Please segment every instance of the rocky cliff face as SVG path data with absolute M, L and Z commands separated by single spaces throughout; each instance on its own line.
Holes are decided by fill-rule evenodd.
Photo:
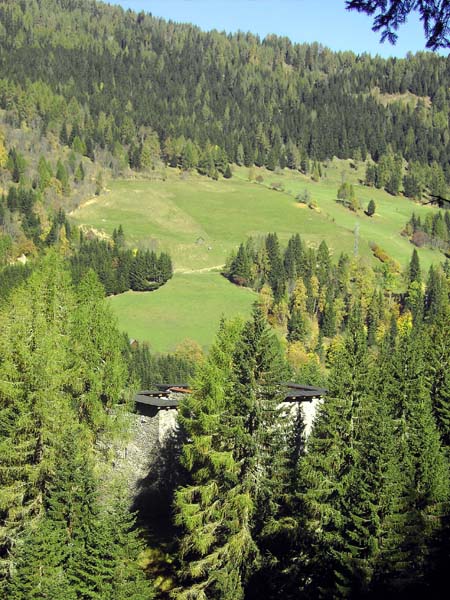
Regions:
M 175 454 L 178 450 L 177 440 L 178 436 L 177 419 L 177 409 L 158 409 L 154 407 L 141 407 L 139 412 L 129 415 L 131 421 L 128 441 L 124 447 L 116 451 L 116 456 L 114 462 L 114 470 L 123 476 L 132 499 L 139 495 L 143 487 L 159 485 L 161 478 L 161 474 L 166 470 L 165 460 L 171 463 L 166 468 L 173 468 L 173 463 L 176 459 Z

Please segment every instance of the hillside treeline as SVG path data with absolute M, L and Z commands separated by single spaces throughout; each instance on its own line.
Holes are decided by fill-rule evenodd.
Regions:
M 71 2 L 64 0 L 0 2 L 0 107 L 5 110 L 9 123 L 30 125 L 54 136 L 80 154 L 94 158 L 108 156 L 109 162 L 119 168 L 150 168 L 162 157 L 168 164 L 199 168 L 209 174 L 223 170 L 228 162 L 307 169 L 307 160 L 337 157 L 363 159 L 369 154 L 376 162 L 390 150 L 409 162 L 438 165 L 449 182 L 449 104 L 450 74 L 446 58 L 423 52 L 403 59 L 385 59 L 346 52 L 333 52 L 318 44 L 293 44 L 286 38 L 271 36 L 262 39 L 249 33 L 229 35 L 215 31 L 206 33 L 193 26 L 177 24 L 90 0 Z
M 183 342 L 174 353 L 164 354 L 152 353 L 147 343 L 138 343 L 135 345 L 130 345 L 127 335 L 124 345 L 124 356 L 126 360 L 131 377 L 138 385 L 140 389 L 154 389 L 157 384 L 186 384 L 195 373 L 196 369 L 199 365 L 200 361 L 194 353 L 188 355 L 183 350 Z
M 391 315 L 410 311 L 414 318 L 430 320 L 436 312 L 441 301 L 442 287 L 450 273 L 450 265 L 448 260 L 441 266 L 431 266 L 427 279 L 423 282 L 417 251 L 413 251 L 404 282 L 406 293 L 392 294 L 392 270 L 388 258 L 374 270 L 359 259 L 342 254 L 334 260 L 324 240 L 317 249 L 305 245 L 298 234 L 289 239 L 286 247 L 282 247 L 275 232 L 262 238 L 250 238 L 239 246 L 239 250 L 228 258 L 224 273 L 233 283 L 251 288 L 259 292 L 264 310 L 271 323 L 285 333 L 289 343 L 319 354 L 323 352 L 323 338 L 334 338 L 346 330 L 355 293 L 361 298 L 364 323 L 367 329 L 367 341 L 369 346 L 375 346 L 389 326 Z M 444 222 L 442 213 L 436 213 L 435 220 L 438 216 Z
M 412 243 L 418 247 L 429 246 L 439 249 L 448 255 L 450 251 L 450 211 L 437 211 L 434 215 L 429 214 L 423 219 L 419 216 L 413 213 L 406 225 L 403 234 L 409 237 Z
M 173 275 L 172 259 L 167 252 L 158 253 L 149 250 L 131 249 L 126 246 L 124 232 L 122 226 L 114 230 L 111 240 L 100 239 L 91 233 L 84 234 L 82 230 L 71 228 L 64 212 L 61 208 L 54 217 L 50 229 L 46 237 L 40 240 L 39 247 L 42 251 L 52 247 L 65 257 L 74 283 L 78 284 L 91 270 L 95 273 L 106 295 L 120 294 L 129 290 L 138 291 L 154 291 L 166 283 Z M 0 267 L 0 298 L 7 298 L 11 291 L 29 277 L 40 258 L 23 264 L 18 262 Z M 24 193 L 26 198 L 33 193 Z M 19 190 L 18 198 L 22 197 Z M 0 202 L 0 216 L 2 206 Z
M 5 264 L 23 254 L 27 256 L 37 256 L 48 243 L 50 237 L 55 236 L 55 219 L 62 209 L 69 211 L 80 203 L 86 197 L 101 193 L 103 188 L 102 169 L 100 163 L 83 156 L 77 149 L 70 148 L 62 144 L 49 132 L 42 131 L 35 122 L 28 124 L 24 122 L 12 124 L 7 121 L 6 111 L 0 111 L 0 187 L 2 194 L 0 205 L 0 264 Z
M 165 252 L 158 253 L 148 250 L 132 250 L 125 247 L 125 238 L 122 227 L 120 225 L 118 230 L 114 230 L 111 242 L 96 238 L 88 239 L 81 233 L 79 245 L 71 258 L 71 271 L 75 282 L 79 281 L 90 268 L 96 273 L 105 290 L 106 295 L 122 293 L 129 290 L 138 291 L 152 291 L 157 289 L 171 278 L 173 273 L 172 262 L 169 254 Z

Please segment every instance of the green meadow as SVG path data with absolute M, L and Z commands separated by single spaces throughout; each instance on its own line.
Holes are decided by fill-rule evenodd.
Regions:
M 357 236 L 358 254 L 377 264 L 368 244 L 373 241 L 404 267 L 410 258 L 413 247 L 400 233 L 413 211 L 421 215 L 437 209 L 420 205 L 402 197 L 393 197 L 383 191 L 363 186 L 365 164 L 348 161 L 332 160 L 322 167 L 322 179 L 318 183 L 299 173 L 287 170 L 277 173 L 255 168 L 252 175 L 259 176 L 259 182 L 249 181 L 249 168 L 235 167 L 232 179 L 215 181 L 194 173 L 183 174 L 174 169 L 167 169 L 166 180 L 116 180 L 111 182 L 107 193 L 86 202 L 70 215 L 74 222 L 110 235 L 119 225 L 123 226 L 128 243 L 133 247 L 149 247 L 158 251 L 167 250 L 172 255 L 176 277 L 154 293 L 127 293 L 110 300 L 122 327 L 131 337 L 149 341 L 153 350 L 168 351 L 185 338 L 192 338 L 204 346 L 210 345 L 221 314 L 247 314 L 254 296 L 251 292 L 230 285 L 218 272 L 232 250 L 249 236 L 260 236 L 276 231 L 283 243 L 297 231 L 306 243 L 316 247 L 324 238 L 335 257 L 341 252 L 353 253 Z M 336 202 L 337 190 L 342 181 L 352 182 L 362 209 L 355 213 Z M 423 269 L 443 259 L 443 255 L 431 249 L 419 249 L 419 255 Z M 307 189 L 317 208 L 312 209 L 298 202 L 295 196 Z M 376 214 L 372 217 L 365 216 L 364 210 L 371 198 L 376 202 Z M 272 190 L 273 184 L 282 185 L 283 191 Z
M 271 192 L 288 195 L 292 202 L 296 202 L 295 197 L 306 189 L 309 193 L 312 200 L 316 202 L 320 217 L 325 224 L 326 230 L 324 238 L 335 253 L 341 251 L 353 252 L 355 227 L 359 231 L 358 252 L 364 256 L 371 256 L 369 243 L 374 242 L 380 246 L 403 267 L 409 262 L 413 247 L 409 241 L 400 234 L 413 212 L 422 216 L 431 211 L 436 211 L 434 207 L 420 205 L 402 196 L 394 197 L 384 191 L 362 185 L 365 175 L 365 163 L 356 164 L 352 161 L 335 159 L 322 168 L 322 178 L 320 182 L 315 182 L 298 172 L 287 170 L 277 174 L 266 170 L 258 170 L 264 181 L 258 184 L 270 189 L 273 184 L 282 183 L 285 192 Z M 338 187 L 344 180 L 354 184 L 356 196 L 362 208 L 356 214 L 336 201 Z M 423 269 L 428 269 L 431 264 L 443 260 L 443 255 L 437 251 L 425 248 L 418 249 Z M 376 214 L 369 218 L 364 212 L 371 198 L 376 205 Z M 235 176 L 244 179 L 248 179 L 248 169 L 238 168 L 235 172 Z M 342 231 L 352 235 L 351 248 L 340 237 Z M 308 239 L 307 233 L 303 238 Z M 377 263 L 375 258 L 372 263 Z
M 155 292 L 128 292 L 108 299 L 118 318 L 120 327 L 132 338 L 148 341 L 152 350 L 161 352 L 173 350 L 183 339 L 191 339 L 196 341 L 204 348 L 208 347 L 212 342 L 222 316 L 249 316 L 256 294 L 248 289 L 236 287 L 216 272 L 177 274 L 165 285 Z
M 248 182 L 248 168 L 236 168 L 233 179 L 215 181 L 194 174 L 182 175 L 176 170 L 168 169 L 167 181 L 123 180 L 112 181 L 108 192 L 85 203 L 70 215 L 76 223 L 90 226 L 109 235 L 122 223 L 129 243 L 136 247 L 151 247 L 158 250 L 167 250 L 171 253 L 177 272 L 222 266 L 228 254 L 250 235 L 258 236 L 276 231 L 283 242 L 298 231 L 306 242 L 316 246 L 324 238 L 335 256 L 341 252 L 353 253 L 355 226 L 359 228 L 359 253 L 370 258 L 369 242 L 374 241 L 404 266 L 411 255 L 412 246 L 400 233 L 413 211 L 422 214 L 436 209 L 419 205 L 403 197 L 393 197 L 383 191 L 356 183 L 365 176 L 362 162 L 357 169 L 350 168 L 350 161 L 333 161 L 323 167 L 323 179 L 317 184 L 299 173 L 286 170 L 278 174 L 262 169 L 254 171 L 264 179 L 262 183 Z M 362 207 L 365 208 L 372 197 L 378 209 L 373 217 L 367 217 L 362 210 L 355 213 L 336 202 L 337 190 L 342 180 L 353 182 Z M 443 258 L 436 250 L 419 249 L 423 268 Z M 315 211 L 296 201 L 295 196 L 306 188 L 318 206 Z M 282 183 L 285 191 L 281 192 L 270 189 L 272 183 Z

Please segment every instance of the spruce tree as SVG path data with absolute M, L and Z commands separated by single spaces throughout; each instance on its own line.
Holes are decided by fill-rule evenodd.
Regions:
M 4 597 L 13 600 L 42 600 L 46 598 L 52 598 L 52 600 L 75 600 L 77 596 L 71 585 L 65 570 L 63 561 L 66 556 L 67 538 L 64 529 L 58 528 L 49 518 L 42 517 L 34 525 L 27 528 L 24 535 L 13 552 L 14 567 L 13 574 L 7 585 Z
M 229 274 L 232 281 L 237 284 L 246 286 L 250 284 L 251 280 L 251 265 L 249 257 L 244 244 L 240 244 L 237 255 L 230 266 Z
M 251 319 L 240 332 L 223 324 L 211 354 L 194 387 L 196 391 L 181 409 L 181 422 L 189 441 L 183 448 L 184 463 L 192 478 L 192 483 L 178 491 L 176 497 L 177 521 L 183 528 L 181 554 L 185 561 L 185 572 L 188 577 L 184 590 L 177 592 L 180 598 L 211 598 L 238 599 L 244 597 L 245 584 L 257 567 L 259 560 L 258 540 L 263 539 L 266 526 L 277 513 L 282 484 L 279 467 L 281 463 L 280 431 L 276 409 L 280 398 L 279 383 L 286 373 L 278 342 L 269 331 L 260 310 L 257 306 Z
M 313 589 L 329 596 L 347 595 L 354 584 L 355 575 L 350 559 L 356 530 L 362 515 L 353 514 L 357 507 L 351 508 L 354 497 L 354 480 L 359 458 L 358 445 L 361 424 L 359 414 L 367 400 L 369 367 L 365 333 L 363 326 L 360 307 L 356 305 L 352 310 L 342 348 L 335 357 L 329 381 L 330 391 L 319 410 L 309 441 L 305 467 L 308 485 L 305 495 L 305 500 L 309 509 L 311 534 L 316 537 L 311 565 L 313 570 L 311 576 Z M 362 548 L 358 550 L 359 557 L 366 550 Z M 360 498 L 358 504 L 363 504 L 364 498 Z
M 266 239 L 266 247 L 270 268 L 268 276 L 268 281 L 273 291 L 275 303 L 277 303 L 281 300 L 285 293 L 286 283 L 286 276 L 280 250 L 279 242 L 277 233 L 269 234 Z
M 234 452 L 234 441 L 232 423 L 233 408 L 228 401 L 232 384 L 232 359 L 236 342 L 242 327 L 238 322 L 221 324 L 217 337 L 206 362 L 193 383 L 194 393 L 179 406 L 179 421 L 188 441 L 184 444 L 182 461 L 190 476 L 190 483 L 178 490 L 175 499 L 176 521 L 182 529 L 180 552 L 183 563 L 184 586 L 177 594 L 179 598 L 222 598 L 229 600 L 243 598 L 243 579 L 258 551 L 250 532 L 250 521 L 254 512 L 254 504 L 248 492 L 239 481 L 240 467 Z
M 324 310 L 321 325 L 321 331 L 325 337 L 333 337 L 336 333 L 336 317 L 334 303 L 334 288 L 330 285 L 327 289 Z
M 124 383 L 126 379 L 126 366 L 122 357 L 120 335 L 109 306 L 104 302 L 103 289 L 94 272 L 89 270 L 76 289 L 76 307 L 73 312 L 72 320 L 71 361 L 70 373 L 73 375 L 65 385 L 70 392 L 73 405 L 77 412 L 79 420 L 89 425 L 95 435 L 112 424 L 107 411 L 116 406 L 122 398 Z
M 418 253 L 416 249 L 414 248 L 408 268 L 408 280 L 409 284 L 416 282 L 420 284 L 422 280 L 421 271 Z
M 368 204 L 366 214 L 370 217 L 371 217 L 375 214 L 376 208 L 376 207 L 375 203 L 373 199 L 371 199 Z
M 66 423 L 67 429 L 60 441 L 55 463 L 55 469 L 44 490 L 43 515 L 36 525 L 30 525 L 28 534 L 13 552 L 15 567 L 7 589 L 8 597 L 19 600 L 51 598 L 57 600 L 88 598 L 94 600 L 147 600 L 153 596 L 152 586 L 146 581 L 137 561 L 143 546 L 134 527 L 134 519 L 124 501 L 113 496 L 107 507 L 100 503 L 99 484 L 94 474 L 94 463 L 91 455 L 89 436 L 85 427 Z
M 436 267 L 431 265 L 429 270 L 426 288 L 424 305 L 425 319 L 427 322 L 432 323 L 445 311 L 449 303 L 449 286 L 447 282 L 445 274 L 442 269 Z
M 223 175 L 225 179 L 229 179 L 232 178 L 232 173 L 231 169 L 230 164 L 228 164 L 224 172 L 224 175 Z
M 389 381 L 383 395 L 390 408 L 395 431 L 395 459 L 392 463 L 391 502 L 385 518 L 383 540 L 380 555 L 380 569 L 376 578 L 381 590 L 408 592 L 419 588 L 425 584 L 433 551 L 434 535 L 441 522 L 441 506 L 448 500 L 448 469 L 442 449 L 436 424 L 433 417 L 424 359 L 423 333 L 420 327 L 402 331 L 396 347 L 391 355 Z
M 304 341 L 307 331 L 306 314 L 299 309 L 294 309 L 291 313 L 290 317 L 288 321 L 288 327 L 287 340 L 290 342 Z
M 61 433 L 61 423 L 65 422 L 70 411 L 70 398 L 66 391 L 70 362 L 69 348 L 71 316 L 74 306 L 68 275 L 62 271 L 60 259 L 51 253 L 24 285 L 16 289 L 2 313 L 3 330 L 0 339 L 2 358 L 0 369 L 2 383 L 0 391 L 0 453 L 2 460 L 0 479 L 0 547 L 7 566 L 9 562 L 8 551 L 27 522 L 41 513 L 42 490 L 54 464 L 54 449 Z
M 431 399 L 433 410 L 442 441 L 448 452 L 450 447 L 450 309 L 448 303 L 438 313 L 434 318 L 433 326 L 427 331 L 426 356 L 426 373 L 430 388 Z

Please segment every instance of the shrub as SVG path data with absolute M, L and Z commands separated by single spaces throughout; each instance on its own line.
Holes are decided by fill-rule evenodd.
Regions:
M 376 209 L 376 207 L 375 203 L 373 199 L 371 199 L 368 204 L 366 212 L 367 215 L 371 217 L 375 213 Z
M 384 264 L 386 264 L 391 272 L 400 272 L 400 266 L 397 261 L 396 261 L 389 256 L 386 251 L 374 242 L 370 242 L 369 245 L 371 249 L 374 256 Z
M 304 204 L 308 204 L 311 200 L 311 196 L 309 190 L 305 189 L 297 195 L 296 198 L 298 202 Z
M 353 212 L 357 212 L 360 208 L 360 204 L 358 199 L 355 197 L 354 197 L 350 200 L 350 205 L 349 207 Z
M 411 237 L 411 241 L 414 245 L 418 247 L 422 247 L 430 243 L 430 238 L 428 234 L 423 231 L 419 230 L 415 232 L 414 232 L 412 236 Z

